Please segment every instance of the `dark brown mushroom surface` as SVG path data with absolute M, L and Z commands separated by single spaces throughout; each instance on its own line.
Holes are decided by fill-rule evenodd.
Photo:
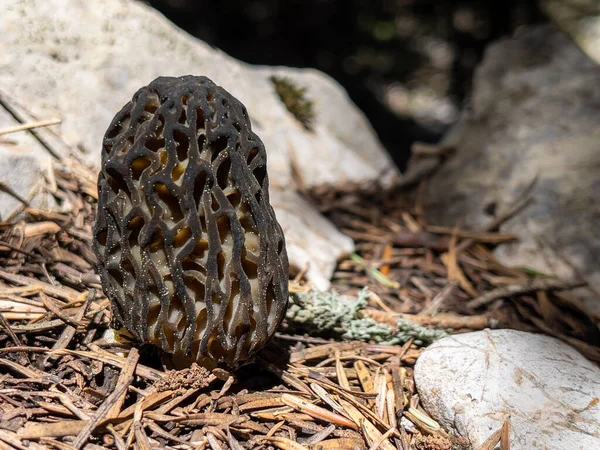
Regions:
M 229 93 L 205 77 L 185 76 L 180 78 L 160 77 L 137 92 L 112 121 L 104 137 L 101 169 L 98 182 L 99 195 L 98 212 L 94 232 L 94 244 L 103 290 L 112 302 L 114 317 L 140 341 L 157 345 L 167 352 L 210 366 L 222 363 L 233 366 L 249 357 L 268 342 L 285 314 L 288 298 L 288 261 L 283 233 L 269 202 L 266 154 L 263 143 L 252 131 L 246 108 Z

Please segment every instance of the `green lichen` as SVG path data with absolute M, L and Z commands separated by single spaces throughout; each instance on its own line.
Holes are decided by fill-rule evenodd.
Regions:
M 424 346 L 449 335 L 445 330 L 430 329 L 403 319 L 398 319 L 396 328 L 367 317 L 363 317 L 361 311 L 368 305 L 369 291 L 365 288 L 359 294 L 357 299 L 352 299 L 342 296 L 335 292 L 322 292 L 314 290 L 307 294 L 296 294 L 292 295 L 285 319 L 291 331 L 344 339 L 378 343 L 385 345 L 402 345 L 412 338 L 417 346 Z
M 270 79 L 274 86 L 279 97 L 286 107 L 294 116 L 308 131 L 312 131 L 312 126 L 314 119 L 314 106 L 313 101 L 306 99 L 306 88 L 296 86 L 293 82 L 286 78 L 272 76 Z

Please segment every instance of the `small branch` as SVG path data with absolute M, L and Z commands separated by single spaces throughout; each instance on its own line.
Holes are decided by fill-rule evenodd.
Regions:
M 586 281 L 568 281 L 553 279 L 538 279 L 523 285 L 511 285 L 493 290 L 482 295 L 468 302 L 467 307 L 475 309 L 490 303 L 498 299 L 517 295 L 528 294 L 537 291 L 570 290 L 587 285 Z
M 432 157 L 428 158 L 424 158 L 407 171 L 402 177 L 400 181 L 394 186 L 395 189 L 400 190 L 406 190 L 411 188 L 430 176 L 442 165 L 442 158 Z
M 501 225 L 517 214 L 530 204 L 533 200 L 532 195 L 534 189 L 537 184 L 538 176 L 536 175 L 518 198 L 505 212 L 500 215 L 486 227 L 486 232 L 492 232 L 498 230 Z M 461 253 L 471 246 L 475 241 L 472 239 L 467 239 L 459 244 L 456 252 Z
M 393 327 L 397 325 L 398 319 L 403 319 L 425 327 L 431 327 L 445 329 L 464 330 L 462 329 L 479 330 L 487 328 L 497 328 L 499 322 L 492 317 L 484 315 L 470 316 L 463 316 L 453 313 L 439 313 L 433 316 L 426 316 L 400 313 L 390 314 L 382 311 L 371 309 L 366 309 L 361 312 L 363 316 L 372 318 L 378 322 L 385 323 Z
M 438 310 L 441 306 L 454 292 L 454 291 L 459 284 L 457 281 L 452 281 L 434 297 L 430 305 L 422 310 L 418 315 L 428 315 L 432 316 L 436 314 Z
M 121 401 L 122 396 L 127 393 L 127 390 L 132 380 L 132 376 L 131 378 L 122 383 L 117 385 L 111 393 L 97 410 L 95 414 L 86 424 L 84 428 L 80 431 L 72 445 L 76 449 L 82 448 L 89 438 L 94 430 L 104 419 L 108 418 L 107 414 L 112 411 L 114 405 Z

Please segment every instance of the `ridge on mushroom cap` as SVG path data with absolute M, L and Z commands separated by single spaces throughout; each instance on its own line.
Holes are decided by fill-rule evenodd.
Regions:
M 140 341 L 156 344 L 166 351 L 208 365 L 223 363 L 232 366 L 248 358 L 268 342 L 283 318 L 287 304 L 289 268 L 283 233 L 269 202 L 266 152 L 263 143 L 252 131 L 246 108 L 229 93 L 204 76 L 159 77 L 137 93 L 114 118 L 104 137 L 98 186 L 99 192 L 98 212 L 94 232 L 94 248 L 104 291 L 111 301 L 115 318 Z

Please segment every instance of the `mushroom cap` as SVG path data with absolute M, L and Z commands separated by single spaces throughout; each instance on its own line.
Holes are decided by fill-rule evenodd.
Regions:
M 111 302 L 114 316 L 138 341 L 158 345 L 165 351 L 211 367 L 223 362 L 231 367 L 248 358 L 267 343 L 283 318 L 287 307 L 289 267 L 284 236 L 269 200 L 266 152 L 263 143 L 252 131 L 246 108 L 229 93 L 204 76 L 159 77 L 136 93 L 114 118 L 104 137 L 101 169 L 98 180 L 99 199 L 94 234 L 94 246 L 103 289 Z

